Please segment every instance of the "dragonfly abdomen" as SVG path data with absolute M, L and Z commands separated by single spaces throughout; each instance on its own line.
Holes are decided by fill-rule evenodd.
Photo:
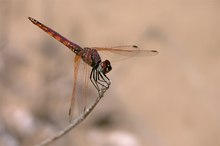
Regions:
M 29 20 L 34 24 L 43 30 L 48 34 L 60 42 L 66 46 L 72 51 L 78 55 L 78 52 L 79 54 L 82 50 L 82 48 L 78 45 L 70 41 L 66 38 L 61 35 L 52 29 L 48 27 L 40 22 L 34 19 L 35 18 L 28 17 Z

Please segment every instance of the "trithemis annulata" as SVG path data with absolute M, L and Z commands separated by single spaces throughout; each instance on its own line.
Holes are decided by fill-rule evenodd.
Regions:
M 130 46 L 130 45 L 125 46 L 109 47 L 87 47 L 83 48 L 76 44 L 70 41 L 55 31 L 36 20 L 30 17 L 28 17 L 29 20 L 47 33 L 66 46 L 77 55 L 75 56 L 74 61 L 74 78 L 73 91 L 71 100 L 71 104 L 69 109 L 69 113 L 70 119 L 72 118 L 73 110 L 75 102 L 76 81 L 79 67 L 79 62 L 80 64 L 81 59 L 87 64 L 92 67 L 92 69 L 90 75 L 90 79 L 95 88 L 99 91 L 103 88 L 108 88 L 110 84 L 110 80 L 106 75 L 108 72 L 112 70 L 111 64 L 109 60 L 101 61 L 101 58 L 98 52 L 99 51 L 108 51 L 122 55 L 129 56 L 134 56 L 139 54 L 142 56 L 150 56 L 158 54 L 158 51 L 154 50 L 141 50 L 135 45 Z

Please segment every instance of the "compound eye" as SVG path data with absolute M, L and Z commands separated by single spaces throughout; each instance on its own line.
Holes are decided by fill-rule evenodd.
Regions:
M 112 68 L 109 60 L 105 60 L 103 63 L 103 67 L 104 71 L 103 73 L 105 74 L 112 70 Z
M 112 68 L 110 64 L 109 65 L 108 64 L 106 68 L 108 72 L 112 70 Z

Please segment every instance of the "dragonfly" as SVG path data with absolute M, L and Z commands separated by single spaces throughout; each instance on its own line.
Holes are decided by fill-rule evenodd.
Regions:
M 110 72 L 112 70 L 111 61 L 107 60 L 102 61 L 99 52 L 110 52 L 114 54 L 118 54 L 122 56 L 126 56 L 129 57 L 138 55 L 143 56 L 152 56 L 158 54 L 158 50 L 140 50 L 138 46 L 134 45 L 117 46 L 113 47 L 82 47 L 64 37 L 57 32 L 50 28 L 33 18 L 29 17 L 28 18 L 30 21 L 48 34 L 67 47 L 73 52 L 75 53 L 74 62 L 74 79 L 73 88 L 70 106 L 69 109 L 69 118 L 71 119 L 73 115 L 73 111 L 75 103 L 75 96 L 76 88 L 77 82 L 76 84 L 79 67 L 81 60 L 82 60 L 88 65 L 92 68 L 90 74 L 90 80 L 98 92 L 99 94 L 102 89 L 106 89 L 110 87 L 111 82 L 109 78 L 108 78 L 106 74 Z

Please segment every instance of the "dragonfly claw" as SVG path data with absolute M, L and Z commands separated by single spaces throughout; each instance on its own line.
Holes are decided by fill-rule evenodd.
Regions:
M 100 97 L 102 93 L 102 90 L 100 90 L 98 91 L 99 95 Z
M 109 80 L 108 84 L 108 88 L 111 84 L 111 83 Z
M 98 90 L 99 97 L 100 96 L 102 96 L 103 92 L 105 92 L 109 87 L 109 83 L 108 86 L 102 86 L 102 88 Z
M 102 88 L 102 89 L 98 91 L 99 97 L 102 97 L 103 96 L 103 92 L 107 89 L 106 88 Z

